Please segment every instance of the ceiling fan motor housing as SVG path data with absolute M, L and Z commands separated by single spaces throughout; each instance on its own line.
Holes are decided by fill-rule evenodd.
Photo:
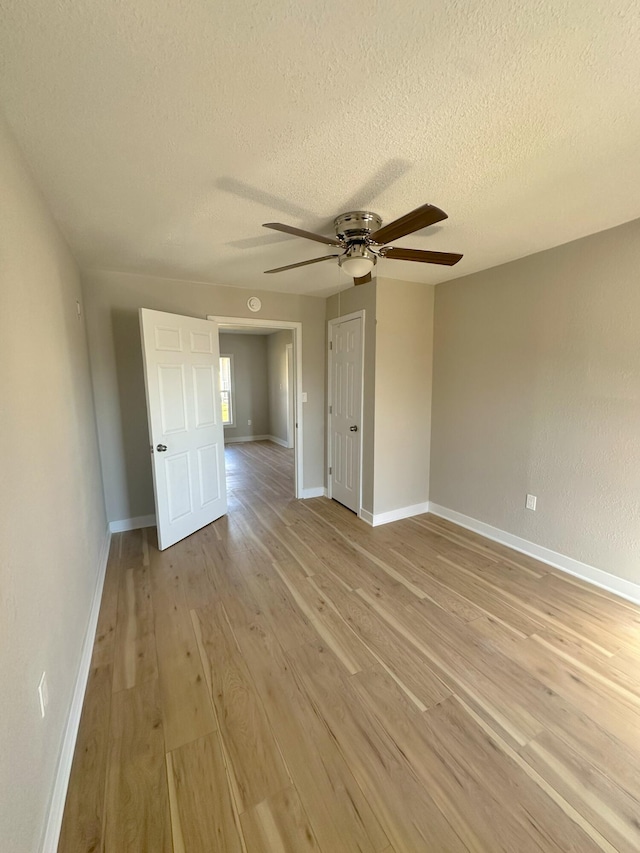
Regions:
M 374 213 L 367 211 L 353 211 L 344 213 L 339 216 L 334 220 L 334 224 L 336 235 L 339 239 L 349 243 L 354 242 L 361 242 L 366 245 L 371 234 L 379 229 L 382 225 L 382 221 L 381 217 Z

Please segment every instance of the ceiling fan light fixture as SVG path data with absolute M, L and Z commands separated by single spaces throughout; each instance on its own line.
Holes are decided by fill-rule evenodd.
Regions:
M 342 270 L 350 277 L 357 278 L 365 276 L 371 272 L 376 263 L 376 258 L 374 254 L 363 245 L 354 245 L 348 249 L 346 253 L 339 258 L 339 264 Z

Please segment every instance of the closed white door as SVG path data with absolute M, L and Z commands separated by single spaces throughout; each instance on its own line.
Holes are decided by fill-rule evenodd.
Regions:
M 362 384 L 362 321 L 360 317 L 332 325 L 330 422 L 331 426 L 331 497 L 358 513 L 360 508 L 360 491 Z
M 224 439 L 219 388 L 219 348 L 217 323 L 209 321 L 140 308 L 141 330 L 159 548 L 163 550 L 226 513 L 227 507 L 224 455 Z

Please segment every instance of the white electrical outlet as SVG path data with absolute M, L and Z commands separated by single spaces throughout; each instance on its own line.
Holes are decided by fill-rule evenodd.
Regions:
M 537 497 L 535 495 L 527 494 L 526 499 L 526 509 L 534 511 L 536 510 Z
M 248 423 L 249 427 L 250 426 L 252 425 L 252 421 L 250 418 L 247 423 Z
M 38 687 L 38 694 L 39 696 L 41 715 L 43 719 L 45 716 L 49 701 L 48 687 L 46 677 L 46 672 L 43 672 Z

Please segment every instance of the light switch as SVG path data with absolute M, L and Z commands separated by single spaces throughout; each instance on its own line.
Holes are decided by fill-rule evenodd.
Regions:
M 307 402 L 307 392 L 302 392 L 302 402 L 305 403 Z

